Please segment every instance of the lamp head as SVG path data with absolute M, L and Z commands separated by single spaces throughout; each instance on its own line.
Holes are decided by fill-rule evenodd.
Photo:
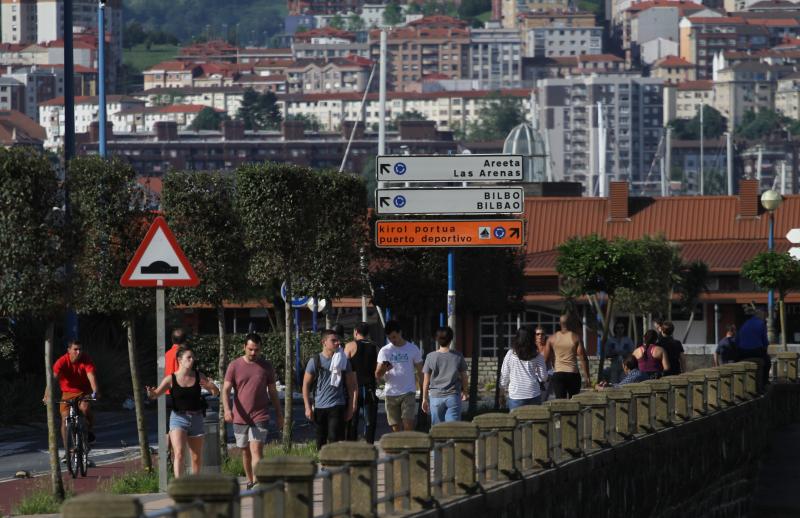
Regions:
M 762 205 L 767 211 L 772 212 L 778 208 L 781 204 L 783 200 L 782 196 L 775 190 L 770 189 L 763 192 L 760 199 Z

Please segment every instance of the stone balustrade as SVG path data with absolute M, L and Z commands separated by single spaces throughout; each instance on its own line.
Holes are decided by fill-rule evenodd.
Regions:
M 800 388 L 797 353 L 781 353 L 777 355 L 776 378 L 764 392 L 758 392 L 758 364 L 742 362 L 597 392 L 584 392 L 570 400 L 551 400 L 540 406 L 525 406 L 508 413 L 491 413 L 478 416 L 471 421 L 433 425 L 430 433 L 402 432 L 383 435 L 380 445 L 385 454 L 379 459 L 377 447 L 361 442 L 341 442 L 322 447 L 319 467 L 308 458 L 278 457 L 263 459 L 256 469 L 258 484 L 253 490 L 241 492 L 234 478 L 216 475 L 192 475 L 173 481 L 168 490 L 177 506 L 146 517 L 171 516 L 199 518 L 239 517 L 242 499 L 253 498 L 254 517 L 314 518 L 314 480 L 323 479 L 323 516 L 375 517 L 389 514 L 428 517 L 497 515 L 502 516 L 675 516 L 709 514 L 726 517 L 745 515 L 754 472 L 773 426 L 800 421 Z M 143 518 L 142 505 L 134 497 L 91 494 L 67 500 L 62 511 L 65 517 Z

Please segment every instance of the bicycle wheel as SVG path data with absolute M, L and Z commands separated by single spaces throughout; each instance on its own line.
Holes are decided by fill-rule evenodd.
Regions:
M 74 453 L 76 450 L 76 435 L 75 424 L 71 421 L 67 423 L 65 451 L 67 470 L 73 478 L 77 477 L 78 469 L 75 463 L 76 459 Z
M 81 476 L 86 477 L 88 468 L 88 457 L 89 449 L 88 437 L 87 432 L 85 426 L 80 426 L 80 442 L 81 446 L 79 450 L 80 450 L 80 470 Z

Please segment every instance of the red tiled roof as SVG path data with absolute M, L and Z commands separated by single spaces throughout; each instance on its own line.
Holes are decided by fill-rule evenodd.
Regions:
M 18 52 L 24 49 L 27 46 L 23 44 L 4 43 L 0 43 L 0 52 Z
M 748 25 L 774 27 L 796 27 L 800 26 L 797 20 L 793 18 L 749 18 L 745 20 Z
M 713 82 L 710 80 L 698 80 L 694 81 L 688 81 L 682 82 L 677 84 L 677 90 L 711 90 L 713 86 Z
M 747 23 L 745 19 L 740 17 L 726 16 L 719 17 L 689 17 L 689 20 L 694 24 L 724 25 L 742 25 Z
M 207 108 L 210 108 L 215 111 L 219 113 L 224 113 L 224 110 L 209 107 L 204 105 L 184 104 L 175 104 L 162 107 L 157 111 L 160 113 L 198 113 L 202 111 Z
M 678 56 L 670 55 L 656 61 L 654 65 L 655 67 L 664 68 L 694 68 L 694 65 L 682 57 Z
M 766 237 L 768 233 L 768 218 L 764 216 L 749 218 L 738 218 L 738 199 L 734 196 L 686 196 L 662 198 L 630 198 L 631 214 L 628 221 L 609 221 L 609 201 L 604 198 L 548 198 L 534 197 L 526 199 L 527 241 L 526 273 L 536 275 L 553 275 L 558 246 L 572 237 L 597 234 L 607 238 L 622 237 L 632 239 L 648 235 L 663 235 L 669 240 L 683 245 L 686 258 L 703 258 L 715 271 L 726 271 L 741 266 L 741 261 L 766 250 Z M 800 195 L 787 195 L 781 207 L 775 213 L 775 235 L 779 251 L 788 246 L 784 236 L 800 219 Z
M 194 69 L 197 65 L 193 63 L 189 62 L 174 60 L 167 60 L 169 61 L 164 61 L 152 66 L 144 72 L 163 71 L 190 71 Z
M 106 99 L 107 103 L 125 102 L 145 104 L 145 101 L 144 101 L 135 97 L 122 95 L 108 95 Z M 81 104 L 97 104 L 98 100 L 98 96 L 75 96 L 74 101 L 76 105 Z M 64 96 L 60 96 L 38 104 L 40 106 L 64 106 Z
M 386 92 L 387 99 L 428 99 L 451 98 L 484 98 L 490 95 L 495 94 L 504 97 L 526 98 L 530 97 L 531 89 L 520 88 L 519 89 L 485 90 L 449 91 L 425 92 L 413 92 L 391 91 Z M 358 101 L 362 100 L 363 94 L 358 92 L 342 92 L 340 93 L 300 94 L 293 94 L 280 97 L 289 101 L 308 102 L 329 100 Z M 366 99 L 374 101 L 378 99 L 378 93 L 369 93 Z
M 687 11 L 700 11 L 706 8 L 701 4 L 685 0 L 649 0 L 643 2 L 635 3 L 627 9 L 628 12 L 635 13 L 640 12 L 657 7 L 673 7 L 678 8 L 680 16 L 684 16 Z

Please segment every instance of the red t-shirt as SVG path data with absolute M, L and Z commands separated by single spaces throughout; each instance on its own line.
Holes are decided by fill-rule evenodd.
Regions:
M 171 348 L 165 352 L 165 363 L 164 376 L 170 376 L 178 370 L 177 350 L 179 349 L 180 345 L 174 343 Z M 168 395 L 171 390 L 167 390 Z
M 268 421 L 269 417 L 268 409 L 269 403 L 268 385 L 276 382 L 275 372 L 270 362 L 263 359 L 257 359 L 249 364 L 242 356 L 230 363 L 226 371 L 225 380 L 233 385 L 234 392 L 233 399 L 233 424 L 255 425 Z
M 69 354 L 66 353 L 56 361 L 53 367 L 54 374 L 58 377 L 60 386 L 62 393 L 91 393 L 92 389 L 88 377 L 87 373 L 91 372 L 95 372 L 95 366 L 90 358 L 86 353 L 82 353 L 76 362 L 72 363 L 69 358 Z

